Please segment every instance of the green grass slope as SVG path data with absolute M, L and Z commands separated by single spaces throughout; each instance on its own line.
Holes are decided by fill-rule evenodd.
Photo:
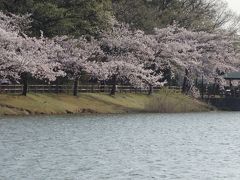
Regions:
M 116 96 L 110 96 L 106 94 L 97 93 L 87 94 L 89 93 L 80 94 L 79 97 L 74 97 L 70 95 L 62 94 L 30 94 L 26 97 L 17 95 L 12 95 L 0 94 L 0 116 L 7 115 L 26 115 L 45 114 L 49 114 L 86 113 L 120 113 L 143 112 L 162 112 L 166 113 L 183 112 L 192 112 L 209 111 L 210 107 L 205 104 L 176 92 L 167 90 L 163 90 L 150 96 L 142 94 L 132 94 L 130 93 L 116 94 Z

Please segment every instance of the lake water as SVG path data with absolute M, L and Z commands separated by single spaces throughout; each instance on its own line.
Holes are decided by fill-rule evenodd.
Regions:
M 0 180 L 37 180 L 58 179 L 71 180 L 97 180 L 106 179 L 139 180 L 160 179 L 173 180 L 177 179 L 184 180 L 219 180 L 223 179 L 232 180 L 240 180 L 240 113 L 221 113 L 180 114 L 146 114 L 126 115 L 72 116 L 34 117 L 0 118 Z

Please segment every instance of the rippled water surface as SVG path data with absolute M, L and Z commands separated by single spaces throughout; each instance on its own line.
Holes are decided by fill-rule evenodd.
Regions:
M 203 180 L 240 179 L 240 113 L 205 113 L 201 114 L 176 114 L 172 115 L 146 114 L 129 115 L 79 116 L 32 117 L 4 118 L 0 118 L 0 180 L 23 180 L 28 179 L 32 180 L 61 179 L 99 180 L 104 179 L 134 179 L 139 180 L 158 179 Z

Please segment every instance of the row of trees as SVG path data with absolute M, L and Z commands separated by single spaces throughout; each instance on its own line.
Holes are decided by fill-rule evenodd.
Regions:
M 162 28 L 174 23 L 175 20 L 178 24 L 182 27 L 196 31 L 203 31 L 212 32 L 221 29 L 227 29 L 229 32 L 234 33 L 239 30 L 240 23 L 240 19 L 238 15 L 229 9 L 226 1 L 222 0 L 130 0 L 113 0 L 113 10 L 115 15 L 119 20 L 130 24 L 134 27 L 144 30 L 149 33 L 151 33 L 154 27 Z
M 177 22 L 179 26 L 196 31 L 203 31 L 212 32 L 221 29 L 227 29 L 232 33 L 236 32 L 239 28 L 240 22 L 239 16 L 234 13 L 229 9 L 225 0 L 103 0 L 41 0 L 0 0 L 0 10 L 16 14 L 31 14 L 32 22 L 30 32 L 32 36 L 40 36 L 39 30 L 43 30 L 46 37 L 53 37 L 57 35 L 70 35 L 79 36 L 88 34 L 96 36 L 103 30 L 107 30 L 110 26 L 109 21 L 114 14 L 118 21 L 126 23 L 137 29 L 140 29 L 148 33 L 153 33 L 153 27 L 164 28 L 173 23 Z
M 170 70 L 173 76 L 179 74 L 183 75 L 185 69 L 191 70 L 191 72 L 186 73 L 185 84 L 192 84 L 194 78 L 202 74 L 210 81 L 215 79 L 217 75 L 220 75 L 229 70 L 233 71 L 239 68 L 237 45 L 238 41 L 231 36 L 221 33 L 193 32 L 184 28 L 180 28 L 175 24 L 165 28 L 154 30 L 154 34 L 148 35 L 140 30 L 134 30 L 128 27 L 128 25 L 119 23 L 113 19 L 111 20 L 112 26 L 111 31 L 104 31 L 96 38 L 89 36 L 82 36 L 75 38 L 68 36 L 58 36 L 50 39 L 43 36 L 42 32 L 40 38 L 30 37 L 24 33 L 30 27 L 31 21 L 28 15 L 24 16 L 19 16 L 0 12 L 0 49 L 1 53 L 0 62 L 0 77 L 17 80 L 21 80 L 24 86 L 23 91 L 24 96 L 27 92 L 27 80 L 29 75 L 37 79 L 41 79 L 49 82 L 55 81 L 57 77 L 67 77 L 74 80 L 74 88 L 73 95 L 77 95 L 78 80 L 83 72 L 87 72 L 91 78 L 94 78 L 99 81 L 109 81 L 113 84 L 111 94 L 115 95 L 116 90 L 116 86 L 119 81 L 138 87 L 149 87 L 149 94 L 152 93 L 153 86 L 162 86 L 166 81 L 163 75 L 166 70 Z
M 0 0 L 0 10 L 6 13 L 6 12 L 16 14 L 31 14 L 32 21 L 31 26 L 28 33 L 33 36 L 40 36 L 39 30 L 44 31 L 45 36 L 49 37 L 53 37 L 57 35 L 70 35 L 79 36 L 88 34 L 96 36 L 101 29 L 107 29 L 109 26 L 109 20 L 112 15 L 112 7 L 111 0 L 51 0 Z

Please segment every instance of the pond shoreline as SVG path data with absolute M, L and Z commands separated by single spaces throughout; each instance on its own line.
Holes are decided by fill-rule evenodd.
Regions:
M 168 90 L 161 90 L 161 91 L 150 96 L 143 94 L 124 93 L 114 96 L 110 96 L 106 94 L 94 93 L 88 93 L 82 94 L 78 97 L 73 96 L 65 94 L 30 94 L 26 97 L 17 95 L 0 95 L 0 116 L 9 116 L 48 115 L 53 115 L 76 114 L 116 114 L 139 113 L 172 113 L 195 112 L 207 112 L 215 109 L 214 108 L 202 102 L 196 100 L 177 92 Z

